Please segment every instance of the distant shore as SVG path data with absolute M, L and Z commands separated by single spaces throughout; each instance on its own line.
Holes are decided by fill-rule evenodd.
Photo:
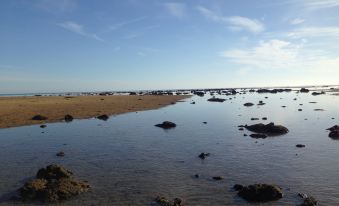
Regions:
M 27 125 L 40 124 L 63 121 L 66 114 L 71 115 L 76 119 L 83 119 L 90 118 L 105 114 L 108 115 L 112 115 L 160 108 L 174 103 L 180 100 L 191 97 L 188 95 L 147 95 L 143 96 L 133 95 L 124 95 L 102 96 L 97 95 L 95 96 L 47 96 L 25 97 L 0 97 L 0 128 L 7 128 Z M 34 115 L 41 115 L 47 117 L 47 120 L 31 120 Z

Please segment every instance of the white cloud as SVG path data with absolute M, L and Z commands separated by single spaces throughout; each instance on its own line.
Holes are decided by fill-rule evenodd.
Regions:
M 175 3 L 171 2 L 173 3 L 165 3 L 164 5 L 166 9 L 167 9 L 170 14 L 178 18 L 183 18 L 186 14 L 186 5 L 182 3 Z
M 305 22 L 305 19 L 297 18 L 292 20 L 291 19 L 290 24 L 295 25 L 301 24 L 301 23 Z
M 67 22 L 56 24 L 59 26 L 67 30 L 87 37 L 92 38 L 99 41 L 103 41 L 103 39 L 102 39 L 95 34 L 87 32 L 82 25 L 79 24 L 75 22 L 71 21 L 67 21 Z
M 143 20 L 146 19 L 146 16 L 142 16 L 144 17 L 140 17 L 132 19 L 118 23 L 113 25 L 109 27 L 109 30 L 116 30 L 127 25 L 135 23 Z
M 304 4 L 306 8 L 314 10 L 319 9 L 330 8 L 339 6 L 339 0 L 303 0 L 303 4 Z
M 274 39 L 267 41 L 262 41 L 255 47 L 247 49 L 242 49 L 228 50 L 221 53 L 221 56 L 227 58 L 232 63 L 237 65 L 241 68 L 245 68 L 267 70 L 275 70 L 279 71 L 286 70 L 304 70 L 309 72 L 328 73 L 334 73 L 339 75 L 339 56 L 332 56 L 323 51 L 305 50 L 303 44 L 294 44 L 290 42 Z
M 304 27 L 293 30 L 293 31 L 288 33 L 287 36 L 292 38 L 296 38 L 315 37 L 332 37 L 339 38 L 339 27 Z
M 253 33 L 259 33 L 265 30 L 265 28 L 264 24 L 259 21 L 260 20 L 252 19 L 240 16 L 224 16 L 217 14 L 214 12 L 204 7 L 198 5 L 197 10 L 207 18 L 213 21 L 227 24 L 229 29 L 233 31 L 240 31 L 245 30 L 249 31 Z

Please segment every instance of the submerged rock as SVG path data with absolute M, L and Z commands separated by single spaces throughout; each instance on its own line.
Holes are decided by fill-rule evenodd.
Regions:
M 325 92 L 321 91 L 323 92 L 314 92 L 311 94 L 315 96 L 325 94 Z
M 198 156 L 200 159 L 204 159 L 210 155 L 210 153 L 202 153 Z
M 258 138 L 262 138 L 263 139 L 267 138 L 267 135 L 258 133 L 256 134 L 250 134 L 250 137 L 258 139 Z
M 65 153 L 62 151 L 61 151 L 57 153 L 56 156 L 61 157 L 65 156 Z
M 298 148 L 302 148 L 306 146 L 303 144 L 297 144 L 296 147 Z
M 221 176 L 215 176 L 211 178 L 214 180 L 223 180 L 225 178 Z
M 48 126 L 46 125 L 40 125 L 40 128 L 46 128 Z
M 109 118 L 109 116 L 105 114 L 103 115 L 101 115 L 96 118 L 102 120 L 107 121 Z
M 308 93 L 309 91 L 309 90 L 305 88 L 301 88 L 300 91 L 302 93 Z
M 168 121 L 164 121 L 164 122 L 160 124 L 157 124 L 154 126 L 159 127 L 164 129 L 168 129 L 176 127 L 176 124 L 172 122 Z
M 253 184 L 255 185 L 250 185 L 244 187 L 238 191 L 238 195 L 243 198 L 249 202 L 266 202 L 270 201 L 277 200 L 283 197 L 283 194 L 282 190 L 278 187 L 274 185 L 264 184 Z
M 166 197 L 161 197 L 159 196 L 155 198 L 155 202 L 162 206 L 181 206 L 182 204 L 182 200 L 179 198 L 174 198 L 173 201 L 171 201 L 165 198 Z
M 69 122 L 73 121 L 74 118 L 72 118 L 74 117 L 68 114 L 66 116 L 65 114 L 64 120 L 67 122 Z
M 317 200 L 313 197 L 312 196 L 304 198 L 303 203 L 302 202 L 301 206 L 315 206 L 319 205 L 317 204 Z
M 243 185 L 239 184 L 235 184 L 233 187 L 233 188 L 235 191 L 239 191 L 243 189 L 245 187 Z
M 72 172 L 66 169 L 61 166 L 55 165 L 50 165 L 45 168 L 40 169 L 37 174 L 36 179 L 30 181 L 25 183 L 23 187 L 19 189 L 20 194 L 22 201 L 30 201 L 53 202 L 57 202 L 69 199 L 84 192 L 88 191 L 90 187 L 87 182 L 75 180 Z
M 36 115 L 32 117 L 32 120 L 37 120 L 38 121 L 45 120 L 49 119 L 47 117 L 40 115 Z
M 245 128 L 249 130 L 250 131 L 263 134 L 270 135 L 280 135 L 288 133 L 288 129 L 285 127 L 281 125 L 276 125 L 272 122 L 268 124 L 265 124 L 267 125 L 261 123 L 248 126 L 249 125 L 245 125 Z

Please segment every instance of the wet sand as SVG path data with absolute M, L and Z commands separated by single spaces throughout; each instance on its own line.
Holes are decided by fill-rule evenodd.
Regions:
M 155 109 L 175 103 L 177 101 L 190 97 L 190 96 L 140 96 L 133 95 L 129 96 L 125 95 L 113 96 L 86 96 L 66 97 L 62 96 L 16 97 L 0 97 L 0 128 L 5 128 L 28 125 L 62 121 L 67 113 L 77 119 L 82 119 L 94 117 L 104 114 L 113 115 L 131 112 Z M 43 121 L 32 120 L 32 116 L 40 114 L 49 118 L 47 120 Z

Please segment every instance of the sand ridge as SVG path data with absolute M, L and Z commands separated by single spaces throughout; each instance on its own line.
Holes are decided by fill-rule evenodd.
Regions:
M 78 96 L 70 97 L 58 96 L 8 97 L 0 97 L 0 128 L 6 128 L 26 125 L 39 124 L 53 122 L 63 121 L 66 114 L 70 114 L 76 119 L 82 119 L 94 117 L 104 114 L 113 115 L 131 112 L 155 109 L 172 104 L 180 100 L 191 97 L 190 96 L 168 95 L 147 95 L 143 96 L 133 95 L 124 95 L 98 96 Z M 33 116 L 39 114 L 49 118 L 45 121 L 40 121 L 32 120 Z

